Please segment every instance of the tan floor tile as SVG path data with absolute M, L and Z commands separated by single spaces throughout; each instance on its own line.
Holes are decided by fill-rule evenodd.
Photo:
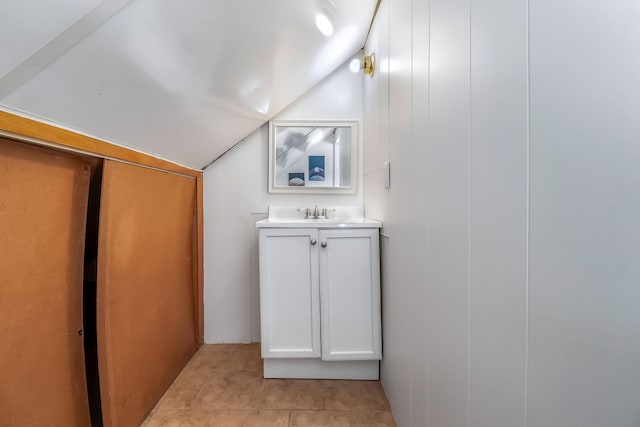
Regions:
M 255 370 L 262 371 L 262 360 L 260 357 L 260 343 L 252 344 L 227 344 L 203 345 L 199 350 L 190 363 L 194 367 L 204 366 L 210 369 L 237 370 Z
M 246 345 L 204 345 L 196 354 L 146 420 L 143 427 L 183 426 L 187 427 L 212 426 L 216 427 L 253 426 L 259 427 L 308 426 L 335 426 L 380 427 L 395 426 L 384 391 L 378 381 L 318 380 L 264 379 L 262 375 L 262 363 L 259 344 Z
M 289 410 L 222 410 L 208 413 L 209 421 L 208 427 L 286 427 L 289 423 Z
M 200 388 L 192 387 L 171 387 L 165 394 L 157 405 L 158 408 L 167 409 L 186 409 L 192 407 L 194 401 L 200 391 Z
M 393 417 L 390 412 L 386 411 L 318 411 L 292 410 L 290 416 L 290 427 L 307 427 L 311 426 L 316 427 L 396 427 Z
M 189 415 L 189 410 L 183 409 L 162 409 L 158 408 L 153 411 L 142 425 L 141 427 L 198 427 L 206 425 L 199 422 L 195 419 L 192 419 Z
M 380 411 L 389 411 L 389 404 L 381 385 L 378 381 L 331 380 L 324 383 L 324 410 L 357 410 Z
M 323 388 L 322 381 L 318 380 L 274 379 L 265 379 L 263 388 L 264 408 L 273 409 L 323 409 Z
M 191 409 L 191 410 L 168 409 L 166 410 L 158 410 L 144 423 L 142 427 L 255 427 L 284 427 L 288 426 L 289 418 L 289 410 L 216 410 L 212 411 Z
M 178 409 L 191 407 L 193 402 L 198 395 L 203 386 L 207 383 L 213 371 L 200 367 L 192 367 L 184 370 L 178 377 L 167 391 L 158 404 L 158 407 Z
M 206 410 L 217 409 L 258 409 L 262 408 L 262 390 L 264 379 L 259 376 L 254 372 L 250 371 L 219 371 L 213 373 L 194 402 L 192 406 Z

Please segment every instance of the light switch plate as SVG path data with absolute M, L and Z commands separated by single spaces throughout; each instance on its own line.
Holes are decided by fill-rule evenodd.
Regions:
M 390 188 L 390 161 L 386 161 L 384 164 L 384 178 L 385 188 L 388 189 Z

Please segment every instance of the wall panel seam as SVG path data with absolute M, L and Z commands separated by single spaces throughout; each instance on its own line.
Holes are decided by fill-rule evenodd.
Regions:
M 526 242 L 525 277 L 525 335 L 524 398 L 524 427 L 528 426 L 528 401 L 529 379 L 529 297 L 530 275 L 530 217 L 531 197 L 530 193 L 531 185 L 531 131 L 530 127 L 531 117 L 531 94 L 530 75 L 531 71 L 530 50 L 530 4 L 529 0 L 525 0 L 526 48 L 526 110 L 526 196 Z
M 430 119 L 431 111 L 431 43 L 431 0 L 428 0 L 428 28 L 427 32 L 428 36 L 427 47 L 427 95 L 427 115 L 426 119 L 427 123 L 427 168 L 430 169 L 431 161 L 430 151 L 431 143 L 431 123 Z M 427 183 L 426 187 L 427 191 L 426 202 L 427 221 L 426 232 L 425 255 L 427 264 L 430 262 L 431 232 L 429 213 L 430 209 L 431 183 L 427 175 Z M 427 378 L 426 397 L 426 407 L 427 427 L 429 427 L 430 421 L 430 400 L 429 391 L 430 367 L 429 358 L 431 349 L 429 335 L 427 335 L 427 352 L 425 364 L 427 364 L 426 373 Z M 427 282 L 430 275 L 429 265 L 427 265 L 427 273 L 425 278 Z M 427 321 L 426 330 L 429 331 L 429 315 L 426 316 Z M 429 291 L 427 288 L 426 294 L 428 297 Z
M 471 207 L 472 191 L 471 171 L 472 169 L 471 146 L 472 124 L 471 116 L 472 111 L 472 37 L 471 0 L 468 0 L 469 47 L 468 54 L 469 67 L 468 88 L 468 170 L 468 213 L 468 240 L 467 257 L 468 269 L 467 320 L 467 403 L 466 407 L 467 413 L 467 427 L 471 426 L 471 330 L 472 326 L 471 317 L 472 270 L 471 255 L 472 249 L 471 242 L 472 236 L 471 219 L 472 205 Z

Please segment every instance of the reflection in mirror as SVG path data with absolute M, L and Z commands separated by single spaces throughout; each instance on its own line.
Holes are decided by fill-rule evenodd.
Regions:
M 355 192 L 357 131 L 356 122 L 279 122 L 271 121 L 270 126 L 270 192 Z

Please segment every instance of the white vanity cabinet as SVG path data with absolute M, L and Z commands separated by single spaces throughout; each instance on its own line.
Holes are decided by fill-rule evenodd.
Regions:
M 379 229 L 364 229 L 338 230 L 328 229 L 319 231 L 319 260 L 322 360 L 379 360 L 381 356 L 381 322 L 379 260 Z
M 380 274 L 379 269 L 379 226 L 335 227 L 330 222 L 316 228 L 312 222 L 296 227 L 259 226 L 261 335 L 262 355 L 264 362 L 265 377 L 307 378 L 378 379 L 378 362 L 381 358 Z
M 259 230 L 260 273 L 261 343 L 263 358 L 317 358 L 321 356 L 320 329 L 320 315 L 317 230 L 309 228 L 269 228 Z

